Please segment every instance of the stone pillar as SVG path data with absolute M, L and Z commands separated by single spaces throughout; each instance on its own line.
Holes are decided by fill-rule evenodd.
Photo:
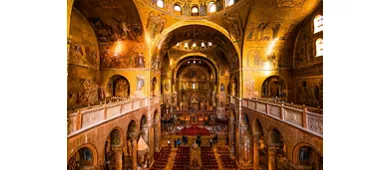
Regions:
M 156 151 L 160 150 L 160 146 L 161 132 L 161 116 L 160 114 L 162 113 L 158 112 L 157 115 L 157 119 L 155 118 L 154 126 L 155 130 L 156 133 L 154 134 L 155 140 L 155 151 Z
M 229 145 L 231 152 L 234 152 L 235 148 L 233 144 L 234 144 L 234 132 L 235 134 L 234 128 L 235 124 L 234 123 L 234 116 L 231 116 L 229 120 L 229 127 L 230 127 L 228 135 L 229 137 Z
M 258 170 L 259 168 L 259 154 L 258 156 L 259 150 L 258 144 L 259 136 L 261 136 L 257 133 L 252 135 L 253 145 L 253 164 L 254 170 Z
M 117 147 L 119 148 L 113 148 L 114 152 L 115 152 L 115 156 L 116 166 L 115 165 L 116 169 L 116 170 L 120 170 L 124 169 L 122 167 L 123 164 L 122 159 L 123 148 L 121 147 Z
M 275 167 L 275 160 L 276 152 L 276 148 L 272 147 L 269 147 L 268 150 L 268 170 L 273 170 L 277 169 Z
M 153 101 L 153 107 L 150 107 L 148 111 L 147 120 L 147 126 L 145 131 L 149 132 L 148 133 L 145 138 L 146 142 L 148 145 L 150 149 L 151 158 L 153 159 L 154 158 L 154 106 L 155 106 L 154 103 Z
M 133 148 L 132 153 L 132 169 L 135 170 L 138 168 L 137 158 L 138 158 L 137 152 L 138 144 L 138 135 L 133 137 L 132 138 L 132 146 L 133 144 L 132 150 Z

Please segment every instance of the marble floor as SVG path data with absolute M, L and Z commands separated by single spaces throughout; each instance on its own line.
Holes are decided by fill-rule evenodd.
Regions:
M 202 139 L 201 147 L 194 148 L 189 144 L 193 144 L 193 140 L 189 139 L 189 142 L 185 145 L 181 144 L 180 148 L 177 147 L 175 148 L 171 141 L 171 147 L 164 145 L 162 149 L 168 157 L 168 159 L 164 158 L 162 159 L 158 158 L 154 161 L 159 162 L 160 166 L 154 165 L 149 169 L 152 170 L 188 170 L 192 169 L 214 170 L 233 170 L 237 169 L 235 165 L 234 155 L 230 153 L 226 141 L 222 140 L 218 140 L 218 142 L 211 147 L 210 146 L 207 138 L 204 139 Z M 165 164 L 165 168 L 162 167 L 161 164 Z M 167 160 L 167 163 L 161 163 Z M 169 150 L 169 155 L 167 151 L 167 150 Z

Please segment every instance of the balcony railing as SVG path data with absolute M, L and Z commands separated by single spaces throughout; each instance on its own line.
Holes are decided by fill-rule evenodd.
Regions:
M 241 99 L 230 96 L 230 103 L 236 105 L 241 105 L 241 106 L 258 112 L 258 113 L 266 115 L 306 131 L 314 135 L 318 136 L 322 138 L 323 130 L 323 120 L 322 109 L 316 108 L 312 108 L 304 106 L 297 105 L 280 102 L 266 100 L 260 99 Z
M 82 108 L 76 110 L 68 111 L 68 137 L 70 137 L 80 133 L 86 130 L 121 116 L 128 113 L 132 112 L 145 107 L 149 106 L 149 100 L 145 98 L 146 99 L 132 99 L 128 98 L 128 99 L 119 100 L 115 102 L 98 105 Z

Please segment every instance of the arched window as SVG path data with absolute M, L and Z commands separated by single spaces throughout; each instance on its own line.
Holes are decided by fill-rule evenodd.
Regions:
M 323 17 L 322 15 L 319 15 L 315 16 L 313 23 L 314 21 L 314 33 L 317 33 L 323 31 Z
M 158 0 L 157 2 L 157 6 L 161 8 L 165 7 L 164 6 L 164 1 L 162 0 Z
M 199 15 L 199 11 L 198 7 L 194 6 L 194 8 L 193 6 L 191 10 L 192 12 L 192 16 L 198 16 Z
M 234 4 L 235 3 L 234 0 L 228 0 L 227 6 L 230 6 Z
M 177 4 L 174 5 L 174 10 L 180 12 L 181 12 L 181 7 Z
M 316 57 L 321 56 L 323 56 L 323 40 L 324 39 L 320 38 L 316 40 Z
M 208 6 L 208 11 L 211 13 L 216 12 L 216 4 L 214 2 L 210 2 Z

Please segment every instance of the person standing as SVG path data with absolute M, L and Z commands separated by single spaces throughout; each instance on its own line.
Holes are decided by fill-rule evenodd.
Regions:
M 179 138 L 177 141 L 178 148 L 179 147 L 180 147 L 181 142 Z

